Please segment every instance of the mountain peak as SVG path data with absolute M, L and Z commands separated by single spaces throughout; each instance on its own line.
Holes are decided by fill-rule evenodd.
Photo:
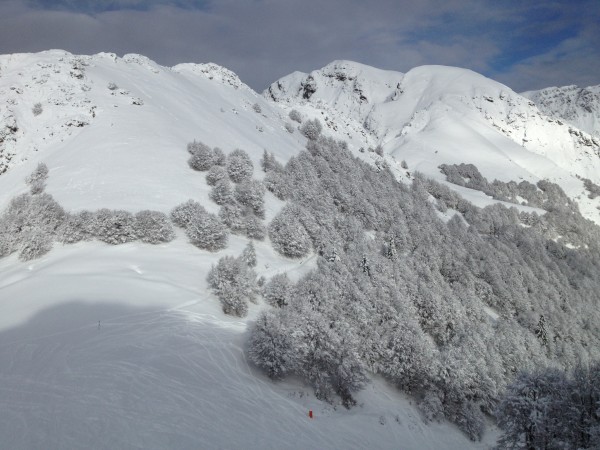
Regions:
M 551 87 L 536 91 L 532 91 L 524 92 L 522 95 L 532 100 L 547 115 L 561 119 L 570 124 L 596 137 L 600 137 L 600 85 L 583 88 L 573 85 L 559 87 Z

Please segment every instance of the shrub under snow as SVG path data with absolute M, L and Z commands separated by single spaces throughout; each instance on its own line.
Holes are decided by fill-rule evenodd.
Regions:
M 199 203 L 189 199 L 187 202 L 174 208 L 171 213 L 171 218 L 175 224 L 185 229 L 186 234 L 191 243 L 201 249 L 212 251 L 216 251 L 226 247 L 228 238 L 227 229 L 219 218 L 213 214 L 208 213 Z
M 285 256 L 293 258 L 299 258 L 305 256 L 311 250 L 311 242 L 310 237 L 298 218 L 299 214 L 297 208 L 288 205 L 284 207 L 280 213 L 274 218 L 268 228 L 269 237 L 275 249 L 280 253 Z
M 44 191 L 46 181 L 48 177 L 48 167 L 43 163 L 39 163 L 35 170 L 26 178 L 26 183 L 30 186 L 31 194 L 38 194 Z
M 209 272 L 207 280 L 211 288 L 222 304 L 223 311 L 227 314 L 243 317 L 247 315 L 248 309 L 248 301 L 254 302 L 258 292 L 258 287 L 256 283 L 256 273 L 251 269 L 247 263 L 240 258 L 236 258 L 229 256 L 223 256 L 218 262 Z
M 300 128 L 300 132 L 306 137 L 310 140 L 315 141 L 318 139 L 321 134 L 322 129 L 322 125 L 318 119 L 312 119 L 314 120 L 309 120 L 303 124 Z
M 194 141 L 193 143 L 188 144 L 188 152 L 192 153 L 188 161 L 189 166 L 193 169 L 199 171 L 205 171 L 215 164 L 216 157 L 214 150 L 209 147 L 203 143 Z
M 138 212 L 135 216 L 135 220 L 136 234 L 139 240 L 146 243 L 155 244 L 172 241 L 175 236 L 173 228 L 166 214 L 156 211 L 145 210 Z
M 103 242 L 114 245 L 121 244 L 137 240 L 135 218 L 132 213 L 122 210 L 112 210 L 104 208 L 99 210 L 95 214 L 95 219 L 93 228 L 95 237 Z
M 245 150 L 237 149 L 227 156 L 226 168 L 229 176 L 233 182 L 238 183 L 244 180 L 252 177 L 253 169 L 253 164 Z

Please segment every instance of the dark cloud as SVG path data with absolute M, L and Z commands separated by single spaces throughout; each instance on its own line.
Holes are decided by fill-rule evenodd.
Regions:
M 39 51 L 51 48 L 60 48 L 76 53 L 90 54 L 102 51 L 143 54 L 166 66 L 184 62 L 215 62 L 231 69 L 256 90 L 261 90 L 277 78 L 296 70 L 309 71 L 322 66 L 335 59 L 350 59 L 383 68 L 404 71 L 421 64 L 444 64 L 470 68 L 504 82 L 518 90 L 538 88 L 555 84 L 599 84 L 600 78 L 597 24 L 600 20 L 597 0 L 583 0 L 569 3 L 552 1 L 432 0 L 413 2 L 393 0 L 305 0 L 301 2 L 290 0 L 103 0 L 5 0 L 0 5 L 0 53 Z

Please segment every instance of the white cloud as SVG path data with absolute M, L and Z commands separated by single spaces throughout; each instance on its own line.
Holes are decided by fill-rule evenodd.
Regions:
M 492 61 L 506 49 L 503 33 L 505 27 L 527 27 L 520 10 L 516 16 L 510 8 L 490 1 L 468 0 L 427 0 L 416 2 L 392 0 L 363 1 L 353 0 L 257 0 L 250 2 L 235 0 L 209 1 L 203 9 L 186 9 L 171 5 L 195 6 L 200 0 L 151 0 L 151 5 L 144 10 L 126 9 L 85 14 L 65 9 L 45 10 L 22 0 L 8 0 L 0 3 L 0 53 L 39 51 L 51 48 L 60 48 L 76 53 L 88 54 L 103 51 L 144 54 L 162 64 L 171 65 L 181 62 L 215 62 L 234 70 L 246 82 L 259 90 L 279 77 L 296 70 L 308 71 L 322 66 L 335 59 L 351 59 L 382 68 L 405 71 L 417 65 L 428 64 L 455 65 L 494 75 L 490 68 Z M 561 60 L 569 60 L 573 83 L 580 79 L 598 80 L 597 60 L 591 62 L 586 53 L 591 45 L 588 37 L 582 36 L 572 49 L 564 42 L 564 49 L 529 59 L 498 75 L 502 81 L 519 89 L 539 85 L 540 79 L 550 84 L 565 83 L 568 70 L 558 68 Z M 139 6 L 142 0 L 106 0 L 104 5 Z M 554 68 L 548 72 L 549 61 L 556 61 Z

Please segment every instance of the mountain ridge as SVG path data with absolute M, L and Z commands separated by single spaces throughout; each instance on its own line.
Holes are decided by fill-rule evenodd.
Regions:
M 596 338 L 594 297 L 582 298 L 593 289 L 593 243 L 577 237 L 593 227 L 576 213 L 576 203 L 587 218 L 598 218 L 599 199 L 589 197 L 582 177 L 599 184 L 593 138 L 539 111 L 532 101 L 472 71 L 429 65 L 400 74 L 340 60 L 307 75 L 297 72 L 277 82 L 261 96 L 243 84 L 233 72 L 214 64 L 182 64 L 167 69 L 140 55 L 79 56 L 57 51 L 0 57 L 0 155 L 6 169 L 0 176 L 0 209 L 12 213 L 0 218 L 26 240 L 47 223 L 19 223 L 18 205 L 50 203 L 62 218 L 96 221 L 119 216 L 134 222 L 139 212 L 168 213 L 178 207 L 181 217 L 158 216 L 177 227 L 169 240 L 151 244 L 136 237 L 120 241 L 92 234 L 77 242 L 50 241 L 51 250 L 29 260 L 10 247 L 0 260 L 0 331 L 6 343 L 0 350 L 0 377 L 8 397 L 0 406 L 1 433 L 12 448 L 59 446 L 110 448 L 120 446 L 197 448 L 201 446 L 277 448 L 284 442 L 299 448 L 367 447 L 372 448 L 490 448 L 499 431 L 482 416 L 482 404 L 489 413 L 511 371 L 556 357 L 572 363 L 584 332 Z M 251 363 L 272 363 L 249 359 L 247 337 L 271 319 L 276 327 L 289 326 L 301 352 L 323 342 L 323 368 L 331 355 L 341 360 L 323 378 L 310 371 L 273 383 Z M 305 283 L 287 298 L 298 302 L 286 310 L 264 298 L 249 299 L 240 318 L 222 314 L 215 270 L 223 261 L 235 268 L 252 243 L 254 255 L 253 283 Z M 197 216 L 225 226 L 226 247 L 208 248 L 194 244 L 185 222 Z M 439 388 L 418 402 L 395 389 L 430 369 Z M 236 153 L 253 177 L 237 183 L 222 163 Z M 363 320 L 363 333 L 380 333 L 380 338 L 356 346 L 354 318 Z M 234 221 L 250 217 L 263 236 L 252 237 Z M 413 367 L 404 355 L 420 349 L 427 352 L 422 367 Z M 276 240 L 298 244 L 293 258 L 274 247 Z M 215 194 L 218 177 L 225 177 L 222 204 Z M 444 405 L 439 394 L 446 388 L 458 397 Z M 294 377 L 314 382 L 325 391 L 312 390 Z M 464 328 L 473 321 L 486 341 Z M 460 424 L 475 443 L 445 420 Z M 544 178 L 559 183 L 567 197 Z M 367 383 L 361 376 L 368 368 L 372 372 Z

